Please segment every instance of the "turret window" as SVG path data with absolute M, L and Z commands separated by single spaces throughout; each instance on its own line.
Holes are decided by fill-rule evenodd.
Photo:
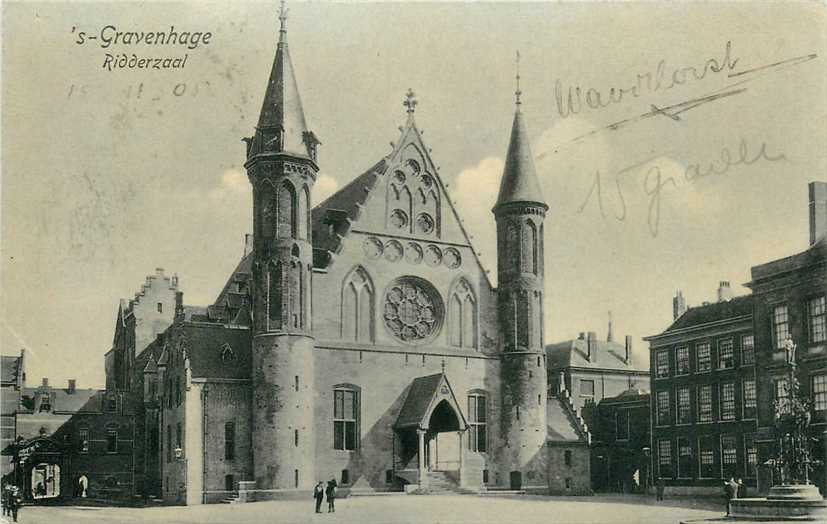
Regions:
M 280 238 L 296 238 L 297 234 L 296 219 L 296 196 L 294 188 L 289 182 L 285 180 L 278 189 L 278 212 L 277 225 L 278 229 L 277 236 Z
M 270 329 L 280 329 L 282 325 L 282 267 L 280 262 L 277 262 L 273 265 L 271 264 L 268 276 L 268 309 L 269 325 Z

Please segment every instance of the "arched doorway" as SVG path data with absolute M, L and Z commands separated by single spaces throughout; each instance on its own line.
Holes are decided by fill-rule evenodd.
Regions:
M 60 468 L 59 464 L 47 463 L 42 462 L 33 466 L 31 470 L 30 479 L 30 487 L 33 500 L 44 499 L 57 497 L 61 495 L 60 486 L 61 483 Z
M 434 482 L 441 483 L 446 479 L 455 484 L 464 482 L 462 437 L 468 426 L 444 373 L 415 378 L 409 389 L 394 427 L 395 433 L 393 455 L 393 477 L 405 484 L 416 484 L 421 489 L 428 489 L 430 476 L 434 478 Z
M 461 447 L 463 427 L 461 431 L 459 419 L 454 409 L 447 400 L 442 400 L 433 411 L 429 419 L 428 430 L 426 434 L 426 462 L 430 471 L 459 471 L 461 463 Z

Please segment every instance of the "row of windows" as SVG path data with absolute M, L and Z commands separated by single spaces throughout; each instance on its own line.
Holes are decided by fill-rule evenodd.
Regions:
M 713 410 L 713 390 L 717 389 L 718 397 L 717 421 L 732 421 L 737 419 L 737 399 L 741 402 L 741 419 L 755 419 L 757 407 L 756 384 L 755 379 L 745 379 L 740 384 L 740 399 L 736 397 L 737 382 L 724 382 L 717 385 L 682 386 L 671 389 L 658 390 L 656 394 L 656 425 L 663 426 L 675 424 L 710 423 L 716 419 Z
M 736 362 L 736 356 L 733 337 L 728 337 L 718 341 L 718 347 L 715 364 L 716 369 L 722 370 L 735 368 Z M 703 373 L 711 371 L 713 366 L 712 344 L 707 341 L 694 344 L 695 354 L 694 373 Z M 689 345 L 681 345 L 674 348 L 674 376 L 687 375 L 693 372 L 691 354 Z M 655 352 L 655 362 L 656 378 L 663 378 L 668 377 L 672 374 L 671 349 L 661 349 Z M 755 364 L 754 336 L 750 334 L 740 336 L 741 366 L 750 366 Z
M 827 341 L 827 297 L 822 296 L 809 299 L 806 303 L 807 327 L 807 335 L 809 343 L 822 343 Z M 790 334 L 790 317 L 788 304 L 781 304 L 776 306 L 772 309 L 771 318 L 771 323 L 773 338 L 776 349 L 782 349 L 787 338 Z
M 756 477 L 757 459 L 757 450 L 754 434 L 743 434 L 741 453 L 739 453 L 738 437 L 734 435 L 707 435 L 692 439 L 685 437 L 679 437 L 675 440 L 667 439 L 658 439 L 656 450 L 657 456 L 658 476 L 666 478 L 727 478 L 742 475 L 749 478 Z
M 115 425 L 105 427 L 106 453 L 118 453 L 118 431 Z M 89 428 L 83 427 L 78 429 L 78 451 L 81 453 L 89 453 L 90 451 L 91 434 Z

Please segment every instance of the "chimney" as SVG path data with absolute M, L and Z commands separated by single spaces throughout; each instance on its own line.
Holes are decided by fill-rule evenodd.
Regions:
M 587 336 L 587 359 L 591 362 L 596 362 L 597 358 L 597 339 L 596 332 L 590 331 Z
M 161 267 L 156 267 L 155 272 L 156 270 L 156 276 L 163 277 L 164 277 L 164 269 Z
M 585 332 L 580 332 L 578 336 L 578 340 L 585 340 L 586 336 Z
M 566 390 L 565 373 L 561 371 L 559 374 L 558 384 L 559 394 L 562 395 L 562 393 Z
M 809 220 L 810 244 L 811 246 L 827 235 L 827 182 L 811 182 L 808 187 L 809 191 Z
M 68 379 L 68 385 L 67 389 L 69 394 L 74 394 L 76 391 L 76 380 L 74 379 Z
M 243 256 L 246 257 L 252 253 L 253 249 L 253 235 L 249 234 L 245 234 L 244 239 L 244 251 Z
M 176 291 L 175 296 L 175 318 L 182 317 L 184 313 L 183 302 L 183 291 Z
M 42 380 L 42 387 L 48 387 L 49 383 L 48 384 L 48 379 L 47 377 L 43 377 Z
M 607 338 L 607 342 L 613 342 L 612 323 L 612 313 L 610 310 L 608 313 L 608 325 Z
M 625 356 L 624 363 L 629 364 L 631 359 L 632 345 L 632 337 L 629 335 L 625 335 Z
M 719 302 L 731 300 L 733 296 L 729 281 L 720 281 L 719 286 L 717 292 L 717 301 Z
M 681 290 L 677 290 L 676 294 L 673 298 L 673 320 L 677 320 L 681 315 L 686 312 L 686 303 Z

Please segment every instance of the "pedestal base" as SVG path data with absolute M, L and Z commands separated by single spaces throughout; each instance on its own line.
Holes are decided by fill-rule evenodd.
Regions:
M 777 521 L 782 520 L 811 521 L 827 521 L 827 503 L 819 493 L 817 487 L 810 485 L 782 485 L 772 487 L 767 498 L 755 498 L 735 499 L 731 501 L 731 516 L 736 519 Z

